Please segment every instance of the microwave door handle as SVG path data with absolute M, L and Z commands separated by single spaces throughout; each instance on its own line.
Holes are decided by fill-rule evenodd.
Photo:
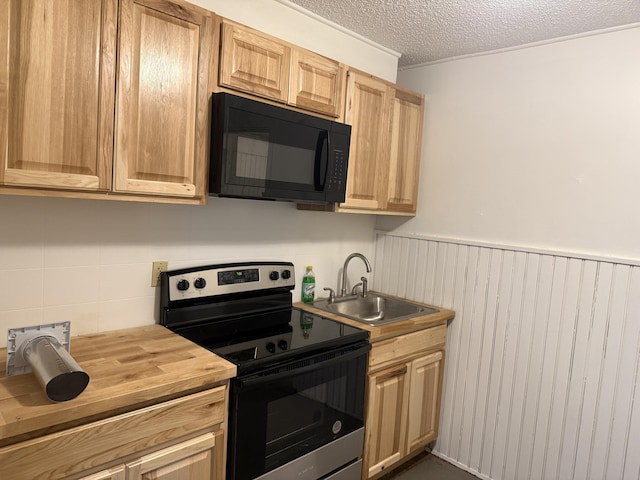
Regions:
M 329 138 L 329 131 L 323 131 L 319 134 L 316 146 L 314 173 L 314 187 L 316 191 L 323 191 L 325 186 L 327 173 L 328 169 L 330 145 Z M 327 154 L 324 159 L 322 155 L 324 143 L 328 146 L 326 150 Z

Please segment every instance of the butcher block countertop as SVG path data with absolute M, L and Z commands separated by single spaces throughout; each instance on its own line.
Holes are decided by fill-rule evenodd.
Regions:
M 364 323 L 322 310 L 313 307 L 313 305 L 300 302 L 295 304 L 295 306 L 311 313 L 336 320 L 349 325 L 368 331 L 370 334 L 370 341 L 375 342 L 408 333 L 436 326 L 445 324 L 456 316 L 454 311 L 435 306 L 411 301 L 414 303 L 439 310 L 439 312 L 421 316 L 414 317 L 406 320 L 375 326 L 371 326 Z M 393 296 L 380 293 L 381 296 L 393 297 Z
M 27 439 L 105 418 L 189 394 L 205 390 L 225 382 L 236 375 L 236 366 L 159 325 L 141 327 L 71 338 L 70 353 L 78 363 L 90 376 L 90 384 L 76 399 L 60 403 L 52 403 L 47 397 L 33 374 L 6 377 L 6 349 L 0 349 L 0 447 Z

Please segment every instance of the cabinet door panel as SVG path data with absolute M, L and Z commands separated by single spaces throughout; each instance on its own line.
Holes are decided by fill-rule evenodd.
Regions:
M 421 155 L 424 103 L 424 96 L 395 89 L 393 97 L 390 139 L 390 157 L 386 206 L 388 210 L 411 212 L 415 213 L 416 209 Z
M 222 29 L 222 47 L 219 83 L 224 86 L 248 92 L 274 100 L 286 103 L 288 97 L 289 77 L 291 54 L 291 49 L 278 41 L 251 29 L 223 22 Z
M 216 456 L 214 452 L 216 445 L 216 435 L 209 433 L 145 456 L 137 461 L 127 464 L 127 480 L 174 480 L 195 479 L 202 480 L 214 478 L 214 460 Z
M 97 190 L 110 188 L 112 159 L 117 5 L 117 0 L 88 0 L 84 1 L 62 0 L 5 0 L 0 8 L 0 149 L 0 183 L 11 185 Z
M 345 122 L 353 126 L 352 130 L 349 161 L 349 170 L 345 202 L 339 205 L 343 208 L 379 209 L 383 207 L 381 200 L 386 192 L 387 170 L 388 112 L 388 88 L 385 83 L 369 76 L 350 72 L 347 81 L 347 100 Z
M 403 365 L 369 376 L 369 405 L 367 411 L 365 457 L 366 470 L 369 476 L 373 476 L 404 457 L 406 425 L 405 417 L 407 409 L 408 391 L 407 366 Z
M 443 352 L 436 353 L 414 360 L 411 365 L 409 409 L 408 414 L 408 448 L 410 452 L 422 447 L 437 437 L 440 403 L 443 364 Z
M 126 473 L 124 465 L 120 465 L 109 469 L 98 472 L 94 474 L 82 477 L 78 480 L 126 480 Z
M 308 51 L 292 49 L 292 58 L 289 103 L 298 107 L 323 113 L 336 117 L 340 115 L 342 87 L 344 72 L 339 63 Z
M 204 194 L 203 178 L 206 155 L 208 98 L 207 87 L 209 64 L 209 51 L 212 40 L 212 20 L 208 13 L 192 6 L 159 0 L 123 0 L 121 6 L 119 77 L 117 100 L 117 129 L 115 163 L 115 187 L 116 191 L 193 197 Z

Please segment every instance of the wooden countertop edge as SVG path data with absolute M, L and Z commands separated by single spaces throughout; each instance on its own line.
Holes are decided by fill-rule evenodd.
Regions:
M 0 446 L 5 445 L 87 423 L 221 385 L 237 374 L 235 365 L 158 325 L 135 328 L 75 337 L 71 341 L 71 353 L 83 369 L 109 370 L 109 366 L 103 367 L 101 363 L 108 363 L 110 354 L 125 356 L 122 349 L 118 350 L 118 340 L 127 338 L 132 345 L 138 341 L 143 345 L 150 345 L 149 352 L 134 355 L 129 367 L 133 369 L 140 365 L 147 365 L 161 372 L 154 377 L 148 377 L 143 374 L 136 378 L 136 372 L 124 372 L 113 377 L 116 384 L 107 386 L 101 385 L 113 380 L 91 376 L 94 388 L 89 387 L 75 399 L 60 403 L 53 403 L 48 400 L 33 374 L 8 378 L 0 374 Z M 182 356 L 165 364 L 157 360 L 165 354 L 170 356 L 171 352 L 158 352 L 165 341 L 176 347 Z M 102 352 L 102 356 L 96 353 L 91 359 L 93 342 L 104 342 L 108 343 L 113 338 L 112 351 Z M 0 369 L 5 370 L 6 349 L 0 349 Z
M 310 304 L 299 302 L 293 305 L 304 310 L 325 317 L 368 331 L 370 334 L 370 340 L 372 343 L 382 340 L 447 323 L 455 317 L 455 312 L 451 310 L 436 306 L 404 299 L 394 296 L 373 291 L 373 293 L 392 298 L 397 298 L 414 303 L 439 310 L 437 313 L 415 317 L 410 319 L 378 326 L 371 326 L 343 316 L 324 311 L 314 307 Z

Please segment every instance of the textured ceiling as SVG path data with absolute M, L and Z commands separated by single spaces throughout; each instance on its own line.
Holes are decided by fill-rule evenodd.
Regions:
M 506 48 L 640 22 L 640 0 L 396 0 L 289 0 L 297 5 L 377 43 L 400 53 L 399 67 L 426 63 L 448 58 Z

